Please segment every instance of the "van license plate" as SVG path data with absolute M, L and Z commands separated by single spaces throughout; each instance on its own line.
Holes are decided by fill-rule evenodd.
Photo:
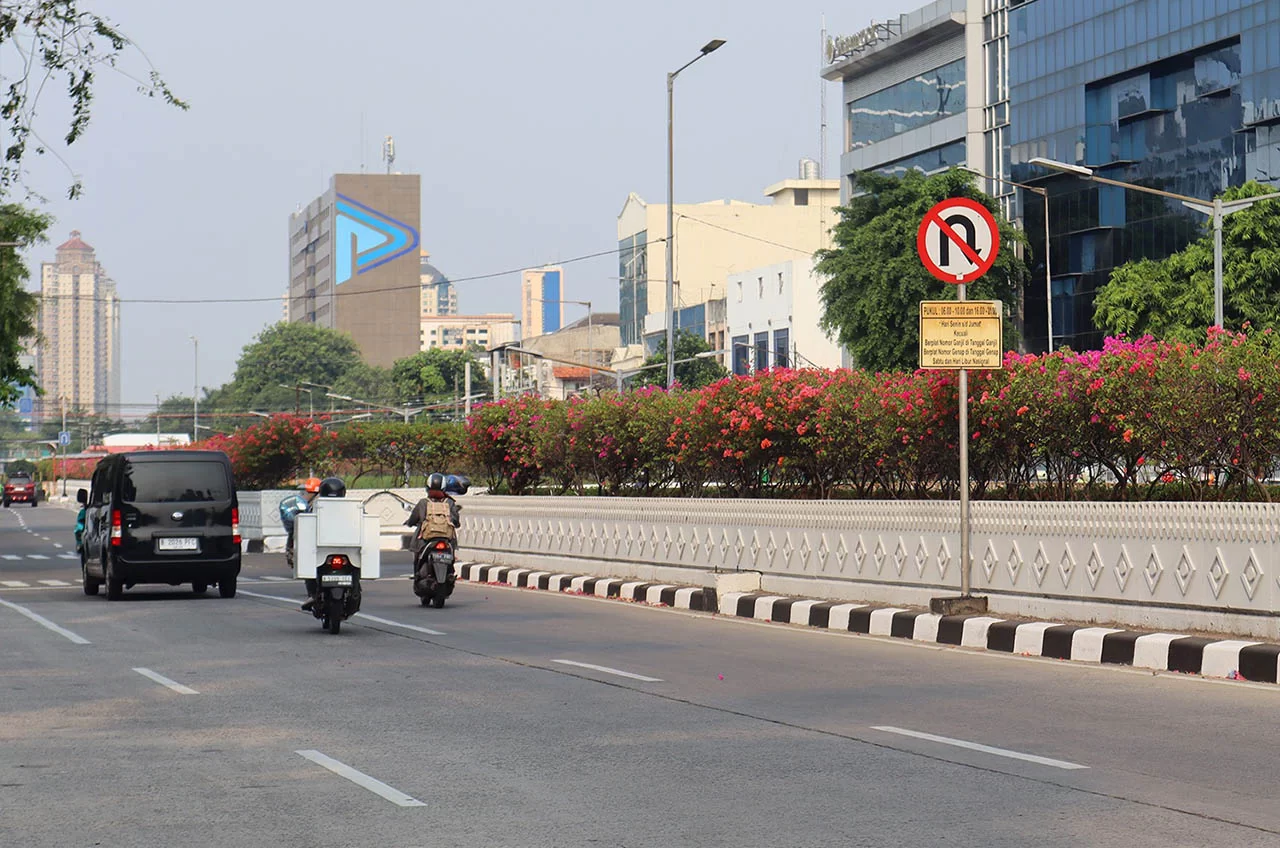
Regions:
M 186 552 L 199 550 L 199 539 L 188 537 L 162 537 L 157 540 L 157 546 L 159 551 L 175 551 Z
M 353 585 L 353 576 L 349 574 L 330 574 L 321 576 L 321 585 L 344 586 L 349 586 Z

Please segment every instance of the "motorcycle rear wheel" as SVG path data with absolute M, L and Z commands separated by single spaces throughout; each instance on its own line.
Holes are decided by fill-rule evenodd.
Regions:
M 330 599 L 328 602 L 328 611 L 326 617 L 328 631 L 332 634 L 339 634 L 342 620 L 342 600 Z

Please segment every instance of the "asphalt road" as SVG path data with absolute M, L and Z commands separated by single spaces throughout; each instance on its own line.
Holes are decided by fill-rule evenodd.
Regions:
M 736 846 L 776 845 L 1191 846 L 1280 846 L 1274 773 L 1280 688 L 999 656 L 525 590 L 461 585 L 444 610 L 422 609 L 408 586 L 406 554 L 386 555 L 383 580 L 366 587 L 364 611 L 333 637 L 296 609 L 301 587 L 285 578 L 283 556 L 246 556 L 240 596 L 229 601 L 176 587 L 135 587 L 118 604 L 80 593 L 77 561 L 56 557 L 70 546 L 71 511 L 46 505 L 0 516 L 0 845 L 43 846 Z

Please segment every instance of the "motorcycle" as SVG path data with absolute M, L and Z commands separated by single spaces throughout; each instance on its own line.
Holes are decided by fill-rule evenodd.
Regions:
M 431 605 L 438 609 L 443 607 L 447 598 L 452 594 L 456 581 L 456 575 L 454 566 L 456 550 L 453 541 L 445 538 L 427 539 L 415 563 L 414 591 L 423 606 Z
M 294 529 L 293 576 L 306 582 L 309 605 L 302 607 L 321 622 L 323 628 L 333 635 L 340 632 L 342 622 L 359 612 L 361 602 L 363 581 L 380 578 L 380 519 L 364 513 L 362 501 L 340 497 L 322 497 L 313 502 L 311 511 L 296 515 Z
M 459 524 L 461 507 L 450 497 L 431 496 L 418 505 L 426 508 L 423 515 L 416 509 L 406 522 L 414 526 L 423 544 L 414 557 L 413 589 L 423 606 L 430 605 L 437 609 L 441 609 L 455 588 L 456 534 L 455 527 Z M 470 487 L 470 480 L 462 475 L 449 475 L 431 474 L 429 478 L 429 494 L 435 485 L 447 496 L 466 494 Z
M 316 570 L 318 597 L 311 610 L 314 617 L 321 620 L 323 628 L 333 634 L 339 633 L 342 621 L 359 612 L 361 599 L 360 570 L 345 554 L 329 554 L 325 559 L 322 566 Z

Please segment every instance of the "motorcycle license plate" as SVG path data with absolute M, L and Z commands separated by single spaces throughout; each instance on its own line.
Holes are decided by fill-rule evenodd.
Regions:
M 327 575 L 322 575 L 320 579 L 322 585 L 331 586 L 353 586 L 353 575 L 347 574 L 329 574 Z

